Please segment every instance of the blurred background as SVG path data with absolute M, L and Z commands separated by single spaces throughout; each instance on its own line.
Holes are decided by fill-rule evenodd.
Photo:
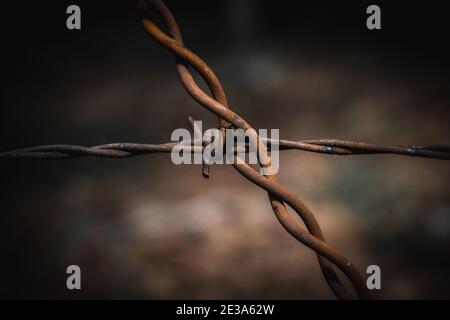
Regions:
M 315 254 L 285 232 L 272 213 L 266 193 L 240 176 L 231 166 L 213 166 L 210 180 L 202 179 L 200 166 L 174 166 L 167 153 L 121 160 L 88 158 L 58 161 L 2 160 L 0 178 L 0 298 L 95 298 L 334 299 L 320 272 Z M 257 128 L 278 128 L 284 139 L 336 138 L 384 144 L 448 144 L 450 103 L 446 13 L 440 2 L 377 1 L 382 13 L 382 30 L 370 31 L 365 28 L 367 1 L 206 1 L 185 1 L 166 1 L 180 25 L 187 46 L 199 55 L 215 70 L 229 97 L 232 108 Z M 0 26 L 3 56 L 1 60 L 0 150 L 57 143 L 89 145 L 117 142 L 157 143 L 169 141 L 172 130 L 187 126 L 187 116 L 204 121 L 204 127 L 216 127 L 216 118 L 192 100 L 178 81 L 172 55 L 147 36 L 133 1 L 26 1 L 2 3 Z M 329 243 L 339 249 L 364 272 L 368 265 L 379 264 L 382 272 L 382 289 L 376 296 L 383 299 L 450 298 L 450 167 L 447 161 L 388 155 L 342 157 L 284 150 L 280 160 L 280 182 L 302 198 L 315 214 Z M 66 268 L 73 263 L 82 268 L 82 291 L 66 290 Z M 82 30 L 66 30 L 66 7 L 72 3 L 81 6 Z

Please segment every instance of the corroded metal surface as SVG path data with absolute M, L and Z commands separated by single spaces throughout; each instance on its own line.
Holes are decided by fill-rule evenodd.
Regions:
M 235 161 L 233 167 L 246 178 L 267 192 L 274 213 L 284 228 L 299 241 L 316 252 L 324 277 L 330 288 L 339 299 L 350 299 L 356 297 L 369 300 L 370 294 L 362 275 L 349 259 L 338 250 L 326 242 L 322 231 L 313 214 L 297 195 L 292 193 L 278 182 L 276 175 L 262 175 L 249 165 Z M 232 110 L 229 105 L 223 87 L 212 69 L 197 55 L 185 47 L 180 30 L 172 14 L 161 0 L 150 0 L 151 9 L 156 11 L 164 23 L 167 33 L 163 32 L 152 20 L 144 18 L 143 23 L 146 30 L 156 41 L 175 55 L 177 71 L 182 84 L 194 100 L 217 116 L 219 120 L 218 126 L 225 142 L 225 129 L 230 128 L 249 130 L 253 129 L 250 123 Z M 296 141 L 284 140 L 276 141 L 260 138 L 255 131 L 254 139 L 247 144 L 255 143 L 258 148 L 270 148 L 276 142 L 280 150 L 294 149 L 334 155 L 353 155 L 385 153 L 450 160 L 450 146 L 435 145 L 431 146 L 384 146 L 358 142 L 328 139 Z M 113 158 L 123 158 L 154 153 L 170 153 L 179 142 L 171 142 L 160 144 L 117 143 L 88 147 L 69 145 L 57 145 L 41 146 L 14 150 L 0 153 L 0 159 L 60 159 L 90 156 Z M 191 73 L 190 67 L 198 72 L 208 85 L 212 95 L 207 94 L 198 86 Z M 343 284 L 336 272 L 336 268 L 340 269 L 353 286 L 354 292 Z M 191 145 L 189 151 L 194 152 L 202 152 L 205 145 L 199 146 Z M 209 165 L 204 162 L 202 172 L 205 177 L 209 177 Z M 302 219 L 306 229 L 299 223 L 292 211 L 287 209 L 286 204 Z M 140 1 L 141 9 L 148 9 L 145 2 Z M 197 130 L 191 117 L 189 122 L 193 130 Z M 268 163 L 260 158 L 260 165 Z

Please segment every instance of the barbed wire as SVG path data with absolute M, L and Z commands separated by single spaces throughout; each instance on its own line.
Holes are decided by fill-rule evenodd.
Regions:
M 298 240 L 316 252 L 322 272 L 328 285 L 338 298 L 347 299 L 351 298 L 352 294 L 340 280 L 335 269 L 335 265 L 347 276 L 354 288 L 359 298 L 370 299 L 370 293 L 361 274 L 348 258 L 325 242 L 322 231 L 313 214 L 300 198 L 278 183 L 276 175 L 262 175 L 244 162 L 234 161 L 233 165 L 236 170 L 250 181 L 267 191 L 274 214 L 285 229 Z M 231 127 L 250 131 L 257 136 L 250 140 L 259 148 L 265 150 L 256 132 L 248 122 L 230 109 L 223 87 L 213 71 L 202 59 L 184 46 L 182 36 L 175 19 L 162 1 L 156 0 L 149 1 L 163 22 L 170 36 L 161 31 L 153 21 L 145 18 L 143 20 L 144 26 L 148 33 L 159 43 L 174 54 L 179 77 L 184 87 L 194 100 L 219 117 L 219 129 L 225 142 L 225 128 Z M 212 97 L 205 93 L 197 84 L 190 71 L 190 67 L 194 68 L 205 81 L 212 93 Z M 292 214 L 288 212 L 285 203 L 292 207 L 303 221 L 307 229 L 306 231 Z M 271 163 L 266 159 L 258 159 L 263 163 Z
M 361 155 L 390 154 L 446 160 L 450 160 L 450 146 L 440 145 L 434 145 L 386 146 L 359 142 L 331 139 L 303 140 L 297 141 L 280 139 L 280 140 L 261 138 L 270 151 L 272 145 L 277 144 L 280 150 L 298 150 L 331 155 Z M 171 141 L 166 143 L 156 144 L 124 143 L 113 143 L 89 147 L 76 145 L 55 144 L 11 150 L 10 151 L 0 152 L 0 159 L 32 159 L 39 160 L 64 159 L 86 157 L 125 158 L 156 153 L 170 153 L 180 143 Z M 184 148 L 184 152 L 203 152 L 203 147 L 197 147 L 192 144 L 192 149 Z
M 267 191 L 274 214 L 285 229 L 300 242 L 316 252 L 321 269 L 327 283 L 335 295 L 341 299 L 351 299 L 355 295 L 342 283 L 337 274 L 335 268 L 340 269 L 349 280 L 359 298 L 369 299 L 371 295 L 361 274 L 348 258 L 325 241 L 322 231 L 313 214 L 300 198 L 281 185 L 274 174 L 262 175 L 247 164 L 235 160 L 233 167 L 246 178 L 258 186 Z M 167 30 L 167 35 L 150 19 L 144 18 L 143 23 L 146 30 L 155 40 L 175 55 L 177 71 L 182 84 L 193 99 L 217 116 L 219 120 L 219 128 L 224 142 L 225 140 L 225 129 L 230 128 L 247 130 L 253 128 L 247 121 L 230 109 L 225 93 L 220 82 L 211 68 L 199 57 L 184 46 L 182 36 L 176 21 L 167 7 L 161 0 L 150 0 L 148 1 L 157 12 Z M 391 154 L 450 160 L 450 145 L 436 145 L 386 146 L 359 142 L 330 139 L 306 140 L 295 141 L 266 139 L 258 136 L 255 130 L 255 142 L 259 149 L 270 149 L 277 143 L 280 150 L 297 150 L 334 155 L 358 155 Z M 89 147 L 59 144 L 33 147 L 0 152 L 0 159 L 33 159 L 40 160 L 88 157 L 125 158 L 156 153 L 170 153 L 180 142 L 169 142 L 160 144 L 114 143 Z M 198 86 L 190 71 L 191 66 L 205 80 L 212 94 L 211 97 Z M 184 152 L 202 152 L 205 145 L 195 145 L 194 141 L 187 144 L 190 149 L 183 148 Z M 286 209 L 287 203 L 301 218 L 306 228 L 305 230 L 294 216 Z M 209 177 L 209 166 L 204 164 L 202 173 L 205 177 Z M 140 0 L 139 4 L 142 9 L 148 9 L 145 1 Z M 267 163 L 266 159 L 259 158 L 260 166 L 266 167 L 260 163 Z M 190 119 L 191 127 L 195 130 L 192 119 Z M 247 142 L 246 148 L 250 147 L 252 142 Z

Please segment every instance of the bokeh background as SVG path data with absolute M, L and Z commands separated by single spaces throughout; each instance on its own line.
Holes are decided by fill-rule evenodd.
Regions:
M 0 186 L 0 298 L 140 298 L 161 299 L 182 298 L 333 299 L 321 275 L 314 253 L 290 237 L 281 227 L 271 211 L 266 193 L 240 176 L 229 166 L 214 166 L 210 180 L 202 179 L 200 166 L 173 166 L 167 153 L 121 160 L 89 158 L 59 161 L 1 161 Z M 220 77 L 233 108 L 257 128 L 278 128 L 285 139 L 337 138 L 385 144 L 449 144 L 449 81 L 446 14 L 441 2 L 377 1 L 382 10 L 382 31 L 370 31 L 365 28 L 365 1 L 205 1 L 166 1 L 179 23 L 187 46 L 204 58 Z M 114 142 L 166 143 L 174 129 L 187 126 L 188 115 L 203 121 L 206 127 L 216 126 L 216 118 L 191 100 L 178 81 L 172 56 L 146 35 L 133 1 L 43 1 L 9 1 L 2 5 L 0 27 L 3 56 L 1 60 L 0 150 L 55 143 L 93 145 Z M 287 150 L 281 154 L 280 181 L 308 204 L 319 220 L 328 241 L 347 255 L 363 272 L 370 263 L 380 265 L 382 272 L 382 290 L 376 296 L 384 299 L 450 298 L 450 165 L 446 161 L 386 155 L 340 157 Z M 82 31 L 68 31 L 65 26 L 67 5 L 78 4 L 82 11 Z M 82 291 L 66 290 L 66 266 L 76 264 L 82 268 Z

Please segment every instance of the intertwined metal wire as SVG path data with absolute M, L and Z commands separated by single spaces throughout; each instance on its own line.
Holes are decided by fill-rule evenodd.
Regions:
M 290 234 L 302 243 L 316 252 L 324 277 L 330 288 L 339 299 L 351 299 L 355 295 L 342 283 L 337 274 L 335 268 L 340 269 L 350 281 L 359 299 L 370 299 L 370 294 L 363 276 L 347 257 L 325 241 L 322 231 L 313 214 L 297 195 L 292 193 L 278 182 L 276 175 L 262 175 L 250 166 L 235 160 L 234 168 L 246 178 L 267 191 L 273 211 L 281 224 Z M 177 69 L 181 82 L 192 98 L 219 118 L 219 128 L 225 141 L 225 129 L 230 128 L 247 130 L 253 128 L 248 122 L 230 109 L 226 96 L 221 84 L 212 69 L 200 58 L 184 46 L 182 36 L 174 17 L 161 0 L 148 0 L 162 20 L 167 30 L 167 35 L 150 19 L 144 18 L 143 23 L 146 30 L 155 40 L 175 55 Z M 328 139 L 296 141 L 286 140 L 273 141 L 255 136 L 258 147 L 265 145 L 269 148 L 277 142 L 280 150 L 294 149 L 334 155 L 380 154 L 384 153 L 450 160 L 450 146 L 442 145 L 384 146 L 359 142 Z M 48 145 L 0 152 L 0 159 L 61 159 L 91 156 L 113 158 L 122 158 L 155 153 L 170 153 L 179 142 L 158 144 L 115 143 L 89 147 L 70 145 Z M 197 85 L 190 71 L 191 67 L 199 73 L 209 86 L 212 96 L 208 95 Z M 290 211 L 286 207 L 287 203 L 302 219 L 306 227 L 302 227 Z M 205 177 L 209 177 L 209 167 L 204 164 L 203 173 Z M 192 146 L 191 152 L 202 152 L 203 147 Z M 141 5 L 146 3 L 141 1 Z

